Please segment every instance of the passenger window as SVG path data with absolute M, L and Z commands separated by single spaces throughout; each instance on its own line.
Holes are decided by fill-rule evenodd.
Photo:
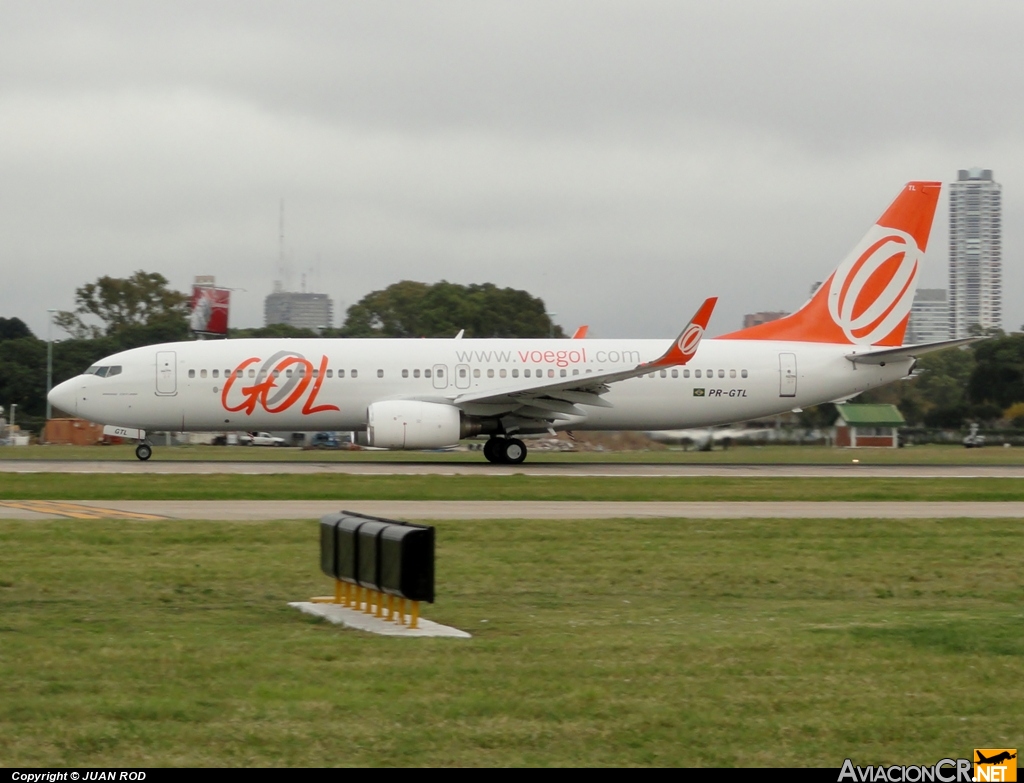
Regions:
M 200 377 L 202 378 L 206 378 L 207 376 L 207 370 L 203 369 L 201 370 L 200 371 Z
M 296 370 L 297 374 L 300 378 L 305 376 L 305 367 L 300 365 Z M 252 377 L 252 372 L 250 369 L 250 377 Z
M 742 369 L 744 370 L 741 370 L 741 374 L 742 378 L 747 378 L 748 376 L 748 372 L 746 369 Z
M 475 378 L 479 378 L 481 377 L 481 373 L 479 369 L 474 369 L 473 372 L 473 377 Z
M 415 378 L 419 378 L 421 373 L 419 369 L 414 369 L 413 372 L 413 377 Z
M 402 376 L 403 378 L 407 378 L 409 377 L 409 373 L 408 369 L 403 369 L 402 372 Z
M 490 378 L 494 378 L 495 374 L 493 369 L 488 369 L 487 372 L 487 377 Z
M 671 370 L 671 377 L 675 379 L 679 377 L 678 369 L 675 369 L 675 368 Z
M 287 378 L 291 378 L 293 376 L 293 372 L 295 372 L 291 369 L 287 369 L 289 370 L 286 370 L 286 376 Z
M 512 372 L 512 376 L 513 378 L 517 378 L 519 377 L 519 373 L 518 369 L 513 369 Z
M 524 377 L 526 378 L 530 378 L 531 376 L 531 370 L 528 368 L 524 370 Z
M 333 378 L 333 370 L 329 368 L 326 372 L 326 377 L 329 378 Z
M 690 370 L 688 369 L 684 369 L 683 372 L 683 377 L 685 378 L 689 378 L 690 376 Z
M 356 378 L 358 377 L 358 370 L 356 369 L 352 369 L 351 372 L 351 378 L 355 379 Z
M 312 377 L 314 378 L 318 378 L 319 376 L 319 370 L 317 369 L 313 369 L 312 373 Z M 261 372 L 261 378 L 262 376 L 262 370 Z
M 725 377 L 725 372 L 723 369 L 719 369 L 718 372 L 718 378 L 720 378 L 720 379 Z
M 212 370 L 212 377 L 214 378 L 218 378 L 219 376 L 219 372 L 217 369 L 213 369 L 215 370 Z
M 440 368 L 439 367 L 436 371 L 436 374 L 439 379 L 440 378 L 444 377 L 444 369 Z
M 554 371 L 553 369 L 549 369 L 548 372 L 548 376 L 549 378 L 553 378 L 554 376 Z
M 504 369 L 500 369 L 499 374 L 501 378 L 505 378 L 507 375 L 507 370 L 503 368 Z
M 248 377 L 251 378 L 255 378 L 256 373 L 254 369 L 249 369 L 248 373 Z
M 343 369 L 339 369 L 337 372 L 337 377 L 340 379 L 345 378 L 346 371 Z
M 565 377 L 567 376 L 567 372 L 565 369 L 561 369 L 563 370 L 560 370 L 560 377 Z
M 736 378 L 736 372 L 733 368 L 731 371 L 730 369 L 730 378 Z
M 572 371 L 572 375 L 574 376 L 578 376 L 579 374 L 579 370 L 574 368 Z
M 465 368 L 460 368 L 459 371 L 459 377 L 461 378 L 465 378 L 467 377 L 467 373 Z
M 667 371 L 663 369 L 661 370 L 660 371 L 660 377 L 665 378 L 667 377 Z
M 697 369 L 694 372 L 694 377 L 696 378 L 700 378 L 702 377 L 701 370 Z
M 424 372 L 424 377 L 426 378 L 430 378 L 432 377 L 432 373 L 430 369 L 425 369 Z
M 377 372 L 377 377 L 379 378 L 383 378 L 384 376 L 384 370 L 382 369 L 378 369 Z
M 188 372 L 188 377 L 191 378 L 195 378 L 195 370 L 191 368 Z M 105 370 L 107 368 L 101 368 Z M 105 377 L 105 372 L 104 375 Z

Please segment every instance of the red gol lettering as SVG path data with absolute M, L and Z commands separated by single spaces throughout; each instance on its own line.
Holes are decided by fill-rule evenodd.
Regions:
M 323 356 L 315 378 L 312 364 L 305 357 L 290 353 L 259 372 L 255 384 L 241 388 L 242 402 L 236 405 L 229 404 L 229 396 L 236 380 L 242 377 L 246 368 L 260 361 L 259 357 L 251 357 L 240 364 L 226 381 L 221 395 L 223 408 L 230 412 L 245 411 L 246 415 L 251 415 L 258 405 L 269 413 L 280 413 L 289 409 L 304 396 L 311 383 L 312 387 L 302 407 L 302 414 L 306 415 L 326 411 L 339 411 L 338 406 L 326 404 L 314 405 L 327 370 L 328 358 Z M 292 375 L 279 389 L 278 382 L 280 374 L 293 366 L 299 373 Z

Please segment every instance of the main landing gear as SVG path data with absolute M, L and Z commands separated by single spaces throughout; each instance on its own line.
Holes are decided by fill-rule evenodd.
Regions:
M 140 443 L 136 448 L 135 453 L 138 459 L 142 461 L 149 460 L 152 455 L 152 447 L 145 443 Z
M 527 448 L 521 440 L 514 438 L 491 437 L 485 444 L 483 451 L 484 455 L 489 462 L 499 464 L 521 464 L 527 457 Z

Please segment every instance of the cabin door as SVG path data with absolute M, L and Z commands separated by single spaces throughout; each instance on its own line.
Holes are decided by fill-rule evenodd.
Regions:
M 780 397 L 795 397 L 797 393 L 797 374 L 796 355 L 792 353 L 779 353 L 780 377 Z
M 156 394 L 163 396 L 172 396 L 176 394 L 176 353 L 173 351 L 158 351 L 156 354 Z

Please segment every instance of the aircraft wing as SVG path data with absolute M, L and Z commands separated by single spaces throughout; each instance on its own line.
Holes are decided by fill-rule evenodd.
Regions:
M 852 362 L 866 364 L 880 364 L 912 358 L 928 353 L 953 347 L 971 344 L 987 338 L 979 337 L 971 337 L 923 344 L 873 350 L 869 348 L 863 352 L 847 354 L 846 358 Z
M 502 389 L 458 395 L 452 398 L 454 404 L 468 413 L 476 415 L 497 415 L 510 414 L 519 418 L 550 421 L 586 418 L 586 412 L 578 406 L 611 407 L 602 397 L 614 383 L 644 375 L 655 370 L 687 364 L 695 354 L 717 301 L 717 297 L 707 298 L 680 334 L 663 355 L 651 362 L 642 363 L 631 369 L 613 372 L 576 376 L 546 383 L 526 380 Z

